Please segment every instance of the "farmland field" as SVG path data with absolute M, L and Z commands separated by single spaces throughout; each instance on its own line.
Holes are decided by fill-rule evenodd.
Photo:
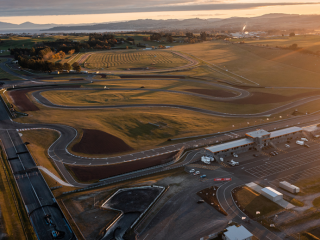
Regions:
M 252 46 L 245 44 L 237 44 L 227 43 L 220 41 L 213 41 L 200 44 L 194 44 L 192 48 L 189 46 L 178 46 L 173 48 L 173 50 L 178 51 L 184 54 L 191 54 L 211 66 L 213 64 L 224 70 L 224 73 L 232 76 L 230 72 L 235 73 L 263 86 L 307 87 L 320 87 L 320 72 L 319 67 L 320 63 L 320 59 L 316 56 L 300 53 L 296 51 L 277 49 L 269 49 L 256 46 Z M 234 77 L 240 79 L 239 77 Z
M 145 67 L 154 68 L 170 68 L 182 66 L 187 64 L 188 62 L 187 60 L 171 52 L 159 51 L 129 51 L 125 52 L 120 52 L 122 53 L 114 52 L 98 53 L 90 55 L 86 61 L 85 68 L 94 69 L 101 69 L 108 68 L 108 70 L 125 70 L 129 68 L 147 68 Z

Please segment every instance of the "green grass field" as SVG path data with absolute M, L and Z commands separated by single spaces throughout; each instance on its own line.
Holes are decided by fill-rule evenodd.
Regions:
M 256 211 L 260 211 L 260 216 L 262 216 L 267 215 L 273 212 L 279 211 L 283 208 L 282 207 L 263 196 L 255 192 L 249 188 L 247 187 L 243 187 L 243 188 L 235 193 L 236 196 L 238 200 L 238 203 L 241 207 L 241 209 L 245 209 L 252 216 L 256 216 Z
M 147 68 L 145 67 L 154 68 L 171 68 L 186 65 L 188 61 L 177 55 L 170 52 L 162 51 L 122 51 L 121 53 L 117 52 L 113 52 L 97 53 L 90 55 L 86 61 L 85 67 L 92 69 L 103 69 L 107 68 L 109 70 L 125 70 L 129 68 Z
M 15 76 L 8 73 L 4 71 L 0 68 L 0 80 L 2 79 L 17 80 L 23 80 L 20 78 Z M 0 62 L 5 62 L 8 60 L 6 59 L 0 58 Z

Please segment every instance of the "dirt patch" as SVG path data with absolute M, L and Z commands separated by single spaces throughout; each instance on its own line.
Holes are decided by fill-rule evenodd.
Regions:
M 207 203 L 211 206 L 215 208 L 216 210 L 220 212 L 226 216 L 228 215 L 223 209 L 220 205 L 218 200 L 216 196 L 216 191 L 217 193 L 218 187 L 216 186 L 211 186 L 211 187 L 204 189 L 198 192 L 197 193 L 198 197 L 199 196 Z
M 109 209 L 98 208 L 98 203 L 94 208 L 93 204 L 93 200 L 94 195 L 88 199 L 82 200 L 78 198 L 66 199 L 64 202 L 69 211 L 86 239 L 98 239 L 99 233 L 103 231 L 109 225 L 119 216 L 120 212 Z M 95 200 L 97 201 L 97 196 Z
M 36 111 L 40 109 L 28 98 L 26 94 L 29 92 L 35 90 L 33 89 L 26 89 L 24 90 L 20 90 L 10 91 L 10 95 L 14 102 L 14 106 L 15 105 L 22 111 Z
M 172 160 L 172 159 L 177 152 L 173 152 L 159 156 L 128 162 L 123 163 L 106 165 L 102 166 L 89 166 L 65 165 L 69 171 L 73 172 L 74 176 L 79 180 L 83 182 L 89 182 L 107 178 L 115 176 L 142 169 L 147 168 L 166 163 Z
M 83 129 L 83 135 L 80 141 L 72 147 L 72 151 L 80 153 L 91 154 L 112 154 L 130 151 L 134 150 L 133 148 L 128 145 L 121 139 L 105 132 L 99 130 L 87 129 Z
M 208 89 L 183 89 L 186 91 L 200 94 L 205 95 L 217 97 L 234 97 L 237 95 L 231 92 L 222 90 Z
M 252 92 L 252 93 L 249 97 L 232 101 L 233 103 L 240 104 L 255 104 L 253 105 L 265 104 L 283 102 L 290 101 L 301 98 L 309 97 L 317 95 L 320 95 L 320 91 L 313 91 L 311 92 L 303 93 L 290 96 L 284 96 L 270 93 L 256 92 Z
M 96 74 L 99 75 L 102 77 L 100 78 L 106 78 L 106 74 Z
M 11 90 L 9 93 L 14 102 L 14 106 L 15 105 L 22 111 L 36 111 L 40 109 L 27 97 L 27 93 L 33 91 L 46 89 L 55 88 L 78 88 L 81 86 L 79 85 L 70 85 L 68 86 L 61 86 L 43 87 L 31 88 L 15 90 Z

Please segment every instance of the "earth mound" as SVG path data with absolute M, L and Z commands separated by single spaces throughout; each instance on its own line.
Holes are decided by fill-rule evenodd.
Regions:
M 157 156 L 134 161 L 114 164 L 99 166 L 88 166 L 70 165 L 66 165 L 67 169 L 73 172 L 77 179 L 84 182 L 94 181 L 127 173 L 159 165 L 164 164 L 173 160 L 173 158 L 178 152 L 173 152 Z
M 87 129 L 83 129 L 83 135 L 80 141 L 72 147 L 72 151 L 80 153 L 89 154 L 112 154 L 130 151 L 134 150 L 133 148 L 128 145 L 121 139 L 117 137 L 107 133 L 99 130 Z

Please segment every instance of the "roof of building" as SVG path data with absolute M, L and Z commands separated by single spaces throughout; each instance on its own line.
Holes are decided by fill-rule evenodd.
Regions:
M 221 144 L 208 147 L 206 149 L 214 153 L 233 148 L 238 147 L 249 144 L 252 144 L 254 141 L 252 139 L 244 138 L 245 139 L 236 140 L 234 141 Z
M 289 127 L 291 128 L 287 128 L 271 132 L 270 138 L 272 138 L 285 135 L 296 132 L 301 131 L 302 131 L 302 128 L 298 127 Z
M 260 130 L 250 132 L 245 134 L 248 136 L 254 138 L 260 137 L 268 135 L 270 135 L 270 134 L 269 132 L 262 129 L 258 129 Z
M 283 194 L 270 187 L 265 187 L 267 188 L 264 188 L 260 191 L 262 191 L 273 197 L 279 196 L 283 195 Z
M 231 240 L 241 240 L 249 238 L 253 236 L 245 227 L 241 226 L 237 227 L 235 226 L 231 226 L 225 229 L 228 230 L 223 234 Z

